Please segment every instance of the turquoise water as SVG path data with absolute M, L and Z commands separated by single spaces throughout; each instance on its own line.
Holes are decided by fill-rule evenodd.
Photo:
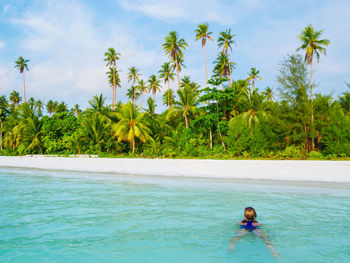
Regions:
M 350 262 L 350 185 L 239 180 L 219 180 L 184 178 L 162 178 L 139 176 L 12 169 L 0 168 L 0 262 L 185 262 L 275 262 L 274 258 L 261 240 L 251 233 L 239 240 L 233 252 L 229 253 L 227 249 L 231 239 L 238 229 L 237 221 L 241 221 L 244 207 L 251 206 L 256 207 L 259 222 L 264 224 L 263 229 L 269 236 L 280 256 L 277 262 Z

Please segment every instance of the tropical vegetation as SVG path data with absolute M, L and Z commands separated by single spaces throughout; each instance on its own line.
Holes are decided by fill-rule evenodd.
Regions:
M 108 105 L 106 96 L 102 94 L 95 95 L 88 102 L 89 106 L 83 110 L 77 103 L 69 110 L 67 103 L 50 100 L 46 102 L 32 98 L 26 99 L 24 76 L 24 71 L 28 69 L 28 61 L 21 57 L 15 62 L 15 66 L 23 76 L 23 102 L 19 92 L 13 90 L 8 96 L 0 95 L 0 139 L 1 153 L 9 155 L 38 154 L 96 154 L 113 157 L 118 156 L 159 157 L 170 158 L 257 158 L 294 159 L 317 158 L 333 159 L 350 157 L 350 89 L 336 97 L 315 92 L 313 73 L 313 60 L 326 52 L 326 47 L 331 43 L 326 39 L 321 39 L 322 30 L 314 30 L 311 25 L 306 27 L 299 37 L 301 44 L 297 51 L 302 50 L 303 54 L 291 53 L 282 58 L 276 78 L 278 83 L 275 88 L 268 87 L 262 88 L 259 81 L 262 77 L 260 71 L 254 67 L 244 76 L 234 80 L 232 72 L 237 64 L 230 58 L 235 36 L 229 28 L 219 34 L 217 44 L 219 51 L 213 67 L 211 77 L 208 77 L 205 48 L 208 40 L 214 43 L 214 37 L 207 24 L 200 24 L 194 31 L 194 40 L 200 40 L 204 51 L 204 67 L 203 78 L 205 85 L 201 86 L 191 80 L 190 76 L 179 76 L 184 65 L 184 52 L 189 44 L 173 30 L 165 38 L 162 48 L 169 60 L 162 65 L 157 73 L 152 74 L 147 78 L 141 75 L 140 70 L 134 66 L 129 67 L 127 75 L 129 82 L 127 97 L 131 100 L 124 103 L 116 100 L 117 95 L 116 88 L 121 87 L 120 70 L 117 63 L 122 55 L 113 48 L 109 48 L 101 59 L 106 60 L 108 82 L 112 89 L 112 103 Z M 173 90 L 170 84 L 175 81 L 177 88 Z M 350 88 L 350 84 L 345 84 L 343 88 Z M 157 105 L 156 101 L 161 101 L 164 105 Z M 161 96 L 162 100 L 156 100 L 156 96 Z M 143 96 L 148 96 L 145 104 Z

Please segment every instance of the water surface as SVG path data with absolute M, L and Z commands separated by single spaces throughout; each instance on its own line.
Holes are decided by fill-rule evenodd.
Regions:
M 261 240 L 253 234 L 248 234 L 237 243 L 235 250 L 229 254 L 227 250 L 230 238 L 235 235 L 245 207 L 252 206 L 256 208 L 259 222 L 264 224 L 263 228 L 280 254 L 279 262 L 350 262 L 350 188 L 349 184 L 302 183 L 267 181 L 180 178 L 124 175 L 0 168 L 0 262 L 185 262 L 273 262 L 274 258 Z

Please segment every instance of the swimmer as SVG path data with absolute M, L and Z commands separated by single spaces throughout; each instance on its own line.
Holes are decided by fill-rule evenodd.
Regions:
M 235 244 L 238 240 L 249 232 L 252 232 L 262 239 L 272 253 L 275 258 L 278 258 L 279 255 L 277 251 L 273 247 L 269 238 L 260 227 L 262 225 L 257 222 L 256 220 L 257 216 L 255 209 L 251 207 L 246 207 L 244 213 L 244 217 L 245 219 L 240 222 L 240 229 L 235 237 L 231 239 L 231 243 L 228 251 L 232 251 L 234 248 Z

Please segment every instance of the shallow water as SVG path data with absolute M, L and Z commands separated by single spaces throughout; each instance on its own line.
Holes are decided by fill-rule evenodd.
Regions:
M 350 262 L 350 227 L 349 223 L 350 209 L 350 184 L 299 183 L 268 181 L 179 178 L 69 172 L 0 168 L 0 262 L 193 262 L 273 262 L 274 258 L 261 240 L 253 234 L 248 234 L 238 241 L 234 251 L 230 254 L 227 249 L 231 239 L 238 229 L 237 221 L 241 221 L 244 207 L 251 206 L 256 207 L 259 222 L 264 224 L 263 228 L 280 254 L 278 262 Z

